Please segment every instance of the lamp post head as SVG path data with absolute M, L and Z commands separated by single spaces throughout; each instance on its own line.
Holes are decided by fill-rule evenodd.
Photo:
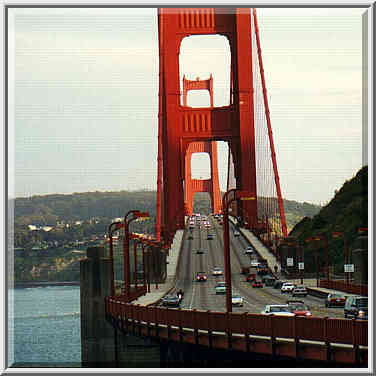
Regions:
M 150 216 L 148 212 L 142 212 L 138 211 L 133 213 L 134 218 L 136 218 L 140 220 L 145 220 L 150 219 Z
M 254 194 L 249 191 L 244 191 L 236 190 L 235 194 L 236 198 L 236 199 L 243 200 L 255 200 L 256 198 Z

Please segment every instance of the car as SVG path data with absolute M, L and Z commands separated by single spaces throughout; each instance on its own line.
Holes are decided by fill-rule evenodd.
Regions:
M 347 297 L 346 302 L 344 308 L 344 317 L 347 318 L 353 318 L 359 320 L 368 320 L 368 297 L 358 296 L 349 296 L 351 297 Z
M 257 260 L 255 259 L 250 261 L 252 262 L 250 263 L 252 267 L 256 267 L 260 265 L 260 262 Z
M 262 288 L 263 286 L 262 282 L 260 281 L 255 280 L 252 285 L 253 288 Z
M 198 249 L 194 251 L 196 254 L 204 254 L 205 252 L 206 251 L 202 249 Z
M 290 282 L 285 282 L 281 287 L 281 293 L 290 292 L 292 292 L 295 287 L 295 285 Z
M 163 297 L 162 301 L 162 305 L 165 306 L 179 307 L 180 303 L 180 300 L 178 296 L 176 295 L 168 295 L 164 297 Z
M 243 297 L 242 297 L 239 295 L 232 295 L 232 305 L 236 306 L 240 306 L 241 308 L 243 305 Z
M 218 267 L 214 267 L 212 273 L 213 276 L 222 276 L 223 274 L 223 273 L 222 269 Z
M 236 237 L 240 236 L 240 232 L 237 230 L 236 229 L 233 233 L 234 236 Z
M 248 246 L 246 250 L 243 252 L 246 254 L 253 254 L 254 252 L 254 248 L 253 250 L 252 246 Z
M 196 281 L 201 282 L 206 282 L 207 280 L 207 276 L 205 272 L 197 272 L 196 275 Z
M 246 278 L 246 282 L 254 283 L 252 282 L 256 281 L 256 275 L 255 273 L 252 273 L 248 274 Z
M 294 317 L 295 315 L 292 311 L 291 313 L 289 306 L 286 304 L 282 305 L 267 305 L 265 306 L 263 311 L 261 311 L 261 314 L 266 315 L 286 316 L 287 317 Z
M 257 274 L 260 275 L 264 275 L 268 274 L 269 271 L 267 266 L 265 266 L 261 264 L 256 267 L 257 269 Z
M 288 299 L 287 304 L 290 308 L 291 312 L 292 312 L 296 315 L 294 316 L 303 316 L 308 317 L 312 316 L 312 314 L 309 309 L 309 307 L 303 302 L 305 301 L 293 300 L 289 300 Z
M 262 283 L 266 285 L 267 286 L 273 286 L 275 281 L 275 277 L 274 277 L 271 275 L 267 274 L 262 277 Z
M 243 274 L 248 275 L 250 271 L 250 267 L 248 266 L 241 266 L 241 274 Z
M 286 281 L 278 280 L 277 279 L 274 283 L 273 288 L 278 289 L 280 289 L 285 282 L 286 284 Z
M 308 293 L 306 287 L 302 285 L 298 286 L 296 286 L 292 291 L 292 295 L 293 297 L 298 296 L 302 296 L 306 297 Z
M 212 240 L 214 238 L 213 234 L 208 234 L 207 236 L 207 240 Z
M 221 281 L 216 284 L 215 290 L 216 294 L 226 294 L 226 288 L 227 290 L 226 283 Z
M 325 307 L 335 307 L 333 306 L 340 307 L 344 307 L 346 302 L 346 296 L 340 293 L 329 293 L 325 301 Z

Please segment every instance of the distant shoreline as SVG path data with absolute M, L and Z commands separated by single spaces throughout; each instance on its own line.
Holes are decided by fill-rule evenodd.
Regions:
M 75 286 L 80 285 L 80 281 L 70 281 L 56 282 L 50 281 L 31 281 L 29 282 L 15 282 L 14 284 L 14 288 L 23 288 L 38 287 L 57 286 Z

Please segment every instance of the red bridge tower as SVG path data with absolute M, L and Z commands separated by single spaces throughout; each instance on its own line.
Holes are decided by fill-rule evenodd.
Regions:
M 185 215 L 192 215 L 193 211 L 194 198 L 194 194 L 198 192 L 208 192 L 211 199 L 212 209 L 214 213 L 220 213 L 222 206 L 222 199 L 220 191 L 218 173 L 217 143 L 214 141 L 204 141 L 200 142 L 193 142 L 188 145 L 188 147 L 185 158 Z M 208 153 L 210 159 L 211 175 L 210 179 L 192 179 L 191 172 L 191 158 L 194 153 Z M 201 80 L 198 78 L 192 81 L 183 77 L 183 106 L 187 108 L 187 94 L 189 90 L 208 90 L 210 97 L 210 108 L 214 108 L 213 93 L 213 78 L 211 74 L 208 80 Z
M 194 143 L 207 143 L 215 141 L 224 141 L 228 143 L 233 162 L 237 189 L 245 190 L 251 193 L 253 199 L 242 202 L 241 213 L 244 220 L 251 229 L 258 227 L 259 223 L 257 208 L 256 165 L 254 112 L 254 96 L 251 17 L 251 9 L 247 8 L 159 8 L 158 13 L 159 43 L 159 118 L 158 151 L 157 204 L 156 235 L 158 239 L 162 236 L 168 242 L 177 229 L 184 227 L 185 204 L 185 187 L 189 187 L 189 181 L 184 173 L 191 168 L 187 165 L 187 155 L 191 154 L 190 145 Z M 230 91 L 230 105 L 220 107 L 192 108 L 181 102 L 181 93 L 189 88 L 180 87 L 179 70 L 179 53 L 182 40 L 186 37 L 194 35 L 209 35 L 216 34 L 225 36 L 229 43 L 231 56 Z M 215 158 L 212 150 L 212 165 Z

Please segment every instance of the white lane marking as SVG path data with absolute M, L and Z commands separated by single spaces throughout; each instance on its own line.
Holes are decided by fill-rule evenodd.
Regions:
M 193 285 L 191 299 L 191 300 L 190 304 L 189 309 L 192 309 L 193 301 L 195 295 L 195 291 L 196 283 L 195 285 L 196 280 L 195 282 L 194 280 Z

